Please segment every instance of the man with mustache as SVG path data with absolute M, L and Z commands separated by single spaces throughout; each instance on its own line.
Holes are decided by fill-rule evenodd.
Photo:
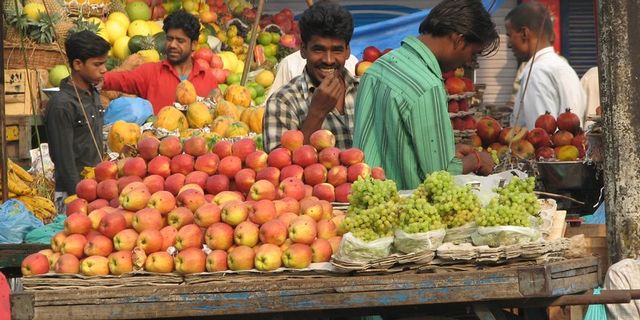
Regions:
M 102 90 L 113 90 L 136 95 L 150 101 L 156 115 L 162 107 L 172 105 L 176 100 L 176 86 L 183 80 L 189 80 L 194 86 L 198 96 L 207 96 L 211 90 L 217 87 L 217 82 L 209 68 L 201 68 L 199 64 L 195 63 L 192 58 L 192 52 L 196 49 L 200 26 L 196 17 L 182 10 L 178 10 L 165 18 L 163 24 L 163 29 L 166 35 L 166 42 L 165 46 L 166 60 L 154 63 L 146 63 L 130 71 L 112 72 L 105 74 Z
M 352 144 L 352 135 L 355 97 L 357 85 L 356 79 L 345 69 L 344 65 L 350 54 L 349 43 L 353 34 L 353 21 L 350 13 L 334 1 L 319 1 L 303 12 L 299 23 L 302 41 L 300 53 L 307 61 L 303 74 L 294 78 L 268 99 L 263 120 L 263 136 L 265 150 L 269 151 L 279 146 L 282 134 L 288 130 L 302 130 L 307 144 L 311 134 L 320 129 L 327 129 L 335 134 L 337 148 L 349 148 Z

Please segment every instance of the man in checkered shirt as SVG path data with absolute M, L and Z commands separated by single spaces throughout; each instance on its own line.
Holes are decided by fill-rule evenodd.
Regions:
M 270 151 L 279 146 L 282 134 L 288 130 L 301 130 L 305 138 L 305 143 L 309 143 L 309 138 L 312 133 L 320 129 L 327 129 L 336 136 L 336 147 L 343 149 L 351 147 L 354 121 L 354 106 L 357 84 L 357 80 L 343 67 L 350 54 L 349 43 L 353 33 L 353 21 L 350 13 L 334 1 L 319 1 L 303 12 L 299 24 L 302 41 L 300 52 L 307 61 L 303 74 L 294 78 L 268 99 L 263 120 L 263 135 L 265 151 Z

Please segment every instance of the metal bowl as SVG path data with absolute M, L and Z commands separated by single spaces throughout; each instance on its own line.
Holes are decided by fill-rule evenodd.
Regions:
M 594 164 L 581 161 L 538 161 L 537 165 L 541 180 L 546 189 L 553 190 L 574 190 L 587 188 L 595 183 L 596 177 L 596 168 Z

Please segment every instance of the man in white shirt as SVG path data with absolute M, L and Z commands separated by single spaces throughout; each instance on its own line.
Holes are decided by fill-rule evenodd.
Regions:
M 307 62 L 301 55 L 300 51 L 296 51 L 282 59 L 279 63 L 275 78 L 273 83 L 271 86 L 267 95 L 267 99 L 274 93 L 278 91 L 281 87 L 288 83 L 292 79 L 302 74 Z M 354 55 L 350 55 L 346 61 L 344 66 L 349 73 L 353 76 L 355 76 L 355 66 L 358 62 L 358 60 Z
M 538 2 L 528 2 L 518 6 L 509 12 L 504 20 L 510 47 L 518 60 L 527 61 L 520 79 L 521 86 L 517 94 L 513 112 L 511 118 L 511 126 L 523 126 L 529 129 L 534 129 L 536 119 L 547 111 L 556 117 L 568 108 L 579 117 L 582 125 L 586 116 L 586 99 L 577 74 L 565 60 L 555 53 L 552 44 L 553 34 L 552 19 L 547 9 Z

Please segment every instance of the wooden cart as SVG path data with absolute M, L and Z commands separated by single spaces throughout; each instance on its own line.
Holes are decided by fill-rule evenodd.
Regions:
M 234 318 L 244 318 L 248 315 L 262 319 L 273 317 L 280 319 L 313 319 L 314 315 L 331 316 L 378 313 L 383 314 L 424 313 L 426 309 L 441 306 L 465 310 L 465 305 L 479 315 L 484 314 L 486 319 L 493 319 L 493 312 L 505 307 L 523 307 L 521 314 L 528 315 L 528 319 L 544 319 L 543 308 L 550 305 L 560 296 L 584 292 L 597 286 L 600 272 L 597 258 L 590 257 L 540 265 L 531 265 L 516 267 L 488 267 L 483 270 L 440 273 L 418 273 L 410 271 L 384 275 L 307 276 L 293 277 L 255 275 L 253 280 L 242 277 L 227 276 L 207 283 L 111 288 L 90 288 L 79 290 L 40 290 L 13 294 L 11 298 L 13 319 L 115 319 L 221 316 L 225 319 Z

